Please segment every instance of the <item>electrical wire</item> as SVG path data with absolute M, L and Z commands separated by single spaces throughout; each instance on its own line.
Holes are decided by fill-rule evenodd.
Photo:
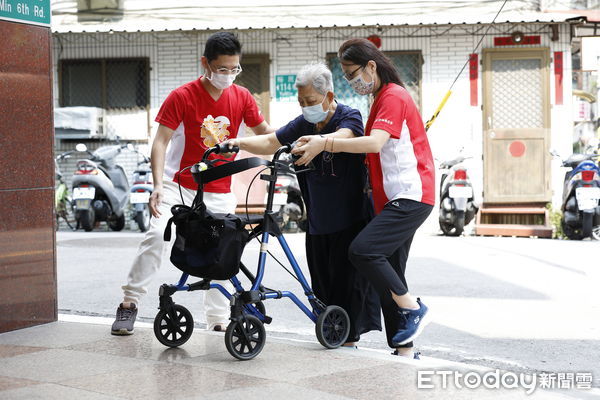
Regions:
M 425 127 L 426 132 L 431 126 L 441 111 L 451 94 L 453 87 L 470 61 L 470 57 L 469 57 L 455 78 L 446 94 L 438 107 L 431 118 L 426 122 Z M 504 1 L 500 8 L 489 25 L 485 32 L 481 37 L 476 45 L 471 52 L 472 55 L 477 51 L 483 40 L 487 35 L 492 26 L 499 15 L 508 1 L 509 0 L 504 0 Z
M 504 0 L 503 4 L 502 5 L 491 22 L 483 35 L 482 35 L 477 44 L 472 51 L 471 54 L 475 53 L 477 51 L 483 40 L 487 35 L 492 26 L 506 4 L 508 0 Z M 449 91 L 451 91 L 453 87 L 468 64 L 469 63 L 469 59 L 467 59 L 467 60 L 458 74 L 452 83 L 449 89 Z

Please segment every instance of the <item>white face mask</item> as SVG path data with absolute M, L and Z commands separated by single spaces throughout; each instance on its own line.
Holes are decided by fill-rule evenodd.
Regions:
M 214 87 L 220 90 L 223 90 L 231 86 L 238 74 L 224 74 L 216 73 L 211 70 L 211 77 L 205 76 L 211 83 Z
M 328 115 L 328 111 L 323 111 L 322 105 L 325 100 L 328 96 L 325 96 L 322 102 L 318 104 L 311 106 L 302 107 L 302 112 L 305 120 L 311 123 L 316 124 L 325 120 Z
M 354 78 L 348 82 L 355 92 L 360 95 L 367 95 L 373 93 L 374 84 L 374 80 L 367 83 L 362 77 L 362 72 Z

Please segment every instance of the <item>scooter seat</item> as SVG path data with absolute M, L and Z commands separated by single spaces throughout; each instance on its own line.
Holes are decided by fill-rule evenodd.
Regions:
M 588 159 L 590 159 L 589 155 L 581 154 L 579 154 L 575 153 L 577 154 L 572 154 L 568 159 L 563 162 L 563 165 L 568 167 L 575 168 L 582 162 Z

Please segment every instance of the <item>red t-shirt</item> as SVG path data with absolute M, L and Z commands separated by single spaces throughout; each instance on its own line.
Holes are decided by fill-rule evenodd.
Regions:
M 165 162 L 165 175 L 176 183 L 179 179 L 182 186 L 196 191 L 197 187 L 189 169 L 180 174 L 179 171 L 200 161 L 206 149 L 231 138 L 236 138 L 239 132 L 243 132 L 244 126 L 254 127 L 262 123 L 264 119 L 252 95 L 247 89 L 234 84 L 223 91 L 219 99 L 215 101 L 205 89 L 200 78 L 172 91 L 161 106 L 155 121 L 175 131 L 167 150 Z M 231 176 L 204 185 L 204 192 L 223 193 L 229 193 L 231 189 Z M 224 158 L 213 154 L 209 159 Z
M 402 87 L 391 82 L 385 86 L 377 96 L 371 108 L 365 131 L 368 136 L 373 128 L 383 130 L 390 134 L 390 138 L 384 145 L 379 153 L 367 153 L 367 161 L 376 214 L 381 212 L 387 202 L 396 199 L 403 198 L 410 199 L 432 205 L 435 205 L 435 170 L 433 158 L 421 117 L 416 106 L 409 93 Z

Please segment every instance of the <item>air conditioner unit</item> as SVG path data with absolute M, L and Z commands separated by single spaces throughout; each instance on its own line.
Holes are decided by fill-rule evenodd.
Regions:
M 105 115 L 104 109 L 93 107 L 63 107 L 54 109 L 54 117 L 55 137 L 59 139 L 95 139 L 106 138 Z
M 124 0 L 77 0 L 77 12 L 78 22 L 94 21 L 99 22 L 97 21 L 113 22 L 122 20 L 123 16 L 123 6 Z

